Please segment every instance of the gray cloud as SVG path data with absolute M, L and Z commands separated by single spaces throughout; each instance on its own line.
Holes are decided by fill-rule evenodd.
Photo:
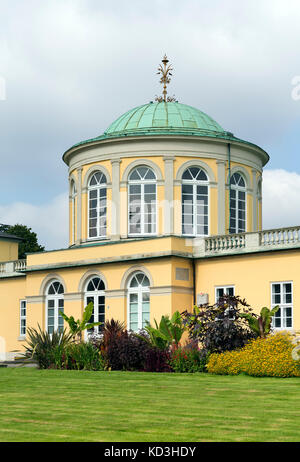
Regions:
M 37 234 L 39 244 L 44 245 L 48 250 L 68 247 L 68 230 L 69 226 L 68 219 L 68 193 L 63 193 L 53 198 L 50 202 L 39 205 L 34 205 L 30 203 L 22 202 L 15 202 L 6 206 L 0 206 L 0 215 L 3 223 L 10 224 L 23 224 L 31 228 Z
M 298 226 L 300 223 L 300 209 L 299 205 L 300 201 L 300 175 L 295 172 L 289 172 L 282 169 L 265 171 L 263 177 L 263 186 L 262 190 L 263 196 L 263 228 L 268 229 L 292 226 Z
M 0 203 L 4 206 L 21 201 L 38 207 L 50 202 L 67 189 L 67 169 L 60 158 L 63 152 L 78 141 L 99 135 L 120 115 L 130 108 L 151 100 L 161 91 L 156 70 L 162 55 L 167 52 L 174 66 L 174 74 L 169 91 L 181 101 L 199 108 L 213 117 L 226 129 L 265 148 L 271 156 L 270 168 L 300 171 L 300 164 L 296 155 L 300 140 L 298 126 L 300 115 L 300 103 L 291 98 L 291 78 L 299 74 L 300 4 L 298 0 L 246 0 L 242 2 L 235 0 L 220 1 L 188 0 L 125 1 L 83 0 L 0 0 L 0 75 L 6 79 L 7 101 L 0 101 L 1 161 Z

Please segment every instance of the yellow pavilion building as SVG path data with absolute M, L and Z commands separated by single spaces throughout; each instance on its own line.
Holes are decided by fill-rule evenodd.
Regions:
M 30 254 L 23 260 L 17 260 L 18 238 L 0 233 L 0 359 L 12 359 L 24 343 L 27 328 L 39 325 L 50 333 L 64 326 L 59 310 L 80 319 L 86 303 L 94 301 L 94 321 L 104 321 L 112 318 L 125 322 L 126 328 L 136 331 L 164 315 L 192 308 L 193 304 L 214 303 L 223 293 L 241 295 L 258 313 L 262 306 L 281 305 L 273 321 L 275 329 L 300 330 L 300 309 L 296 309 L 300 296 L 300 275 L 298 269 L 300 261 L 300 227 L 262 231 L 262 172 L 269 159 L 268 153 L 256 145 L 238 138 L 226 131 L 213 119 L 198 109 L 167 98 L 163 97 L 130 110 L 110 125 L 103 135 L 76 144 L 64 153 L 63 160 L 68 167 L 69 183 L 69 248 Z

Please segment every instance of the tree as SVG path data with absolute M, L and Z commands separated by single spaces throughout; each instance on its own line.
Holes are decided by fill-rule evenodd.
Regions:
M 2 232 L 16 236 L 23 240 L 19 244 L 18 259 L 26 259 L 26 253 L 32 253 L 46 250 L 44 247 L 38 244 L 37 234 L 33 232 L 31 228 L 30 228 L 25 225 L 18 224 L 14 225 L 8 225 L 0 224 L 0 232 Z

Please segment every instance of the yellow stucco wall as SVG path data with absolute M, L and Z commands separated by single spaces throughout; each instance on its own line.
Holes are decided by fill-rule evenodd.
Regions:
M 20 276 L 19 277 L 5 278 L 0 278 L 0 337 L 5 338 L 6 347 L 6 351 L 18 350 L 22 349 L 22 340 L 18 340 L 20 333 L 20 300 L 25 299 L 26 293 L 26 277 Z
M 13 261 L 18 259 L 18 243 L 14 241 L 10 241 L 6 239 L 1 239 L 0 237 L 0 262 Z
M 295 330 L 300 330 L 300 311 L 298 307 L 300 300 L 300 275 L 299 271 L 300 251 L 291 251 L 279 252 L 258 253 L 241 256 L 215 258 L 199 259 L 196 265 L 196 292 L 209 293 L 209 301 L 211 304 L 215 303 L 215 287 L 220 286 L 233 285 L 235 288 L 235 294 L 245 299 L 258 314 L 263 306 L 270 307 L 271 301 L 271 283 L 276 282 L 293 282 L 293 317 Z
M 167 314 L 171 316 L 176 310 L 182 311 L 191 305 L 193 297 L 193 282 L 192 265 L 189 259 L 166 257 L 146 260 L 120 262 L 95 265 L 90 265 L 28 272 L 26 277 L 12 278 L 0 278 L 0 298 L 1 302 L 0 319 L 1 328 L 0 333 L 6 340 L 8 351 L 18 350 L 22 347 L 19 337 L 19 300 L 27 298 L 27 327 L 37 328 L 38 324 L 44 329 L 46 328 L 46 299 L 47 289 L 53 280 L 58 280 L 64 285 L 65 312 L 68 316 L 72 315 L 76 319 L 81 318 L 84 307 L 84 295 L 87 282 L 91 277 L 97 275 L 101 277 L 105 283 L 106 291 L 106 319 L 115 319 L 127 323 L 127 284 L 135 271 L 144 271 L 149 277 L 151 282 L 150 293 L 150 322 L 159 321 L 162 315 Z M 31 261 L 43 258 L 45 263 L 52 254 L 77 254 L 81 251 L 91 249 L 75 249 L 63 252 L 48 252 L 29 256 Z M 160 240 L 160 250 L 163 242 L 169 241 L 169 248 L 192 249 L 180 239 L 165 238 Z M 188 270 L 188 280 L 178 280 L 175 269 Z M 117 248 L 123 245 L 109 245 L 111 251 L 118 253 Z M 155 248 L 155 239 L 152 243 L 152 248 Z M 137 243 L 132 243 L 140 250 Z
M 84 297 L 85 285 L 89 278 L 96 274 L 103 278 L 106 288 L 106 319 L 114 318 L 127 323 L 127 284 L 134 271 L 144 271 L 151 279 L 150 298 L 150 321 L 159 320 L 163 314 L 171 315 L 177 310 L 181 312 L 192 308 L 194 300 L 193 279 L 193 265 L 190 257 L 192 252 L 191 240 L 176 238 L 160 238 L 101 246 L 95 246 L 29 255 L 28 260 L 28 271 L 27 276 L 0 278 L 0 337 L 5 338 L 7 351 L 20 350 L 24 341 L 19 340 L 20 312 L 20 300 L 27 298 L 27 327 L 46 327 L 46 311 L 45 298 L 47 285 L 56 278 L 64 284 L 65 311 L 67 315 L 73 315 L 76 319 L 81 317 L 84 306 Z M 215 303 L 215 287 L 233 285 L 235 289 L 235 294 L 245 298 L 258 314 L 263 306 L 271 306 L 271 282 L 293 282 L 293 328 L 300 331 L 300 312 L 297 307 L 300 296 L 300 276 L 298 271 L 300 250 L 290 250 L 213 258 L 197 259 L 195 263 L 196 267 L 196 281 L 195 294 L 202 292 L 209 294 L 209 303 Z M 95 257 L 131 255 L 142 250 L 143 254 L 168 250 L 182 253 L 182 257 L 170 256 L 146 259 L 128 260 L 95 264 L 89 264 L 88 261 Z M 63 267 L 54 269 L 42 267 L 54 263 Z M 79 266 L 65 266 L 73 263 Z
M 181 234 L 181 186 L 176 183 L 178 172 L 182 165 L 193 160 L 202 162 L 202 164 L 212 171 L 217 183 L 220 179 L 218 177 L 218 168 L 216 159 L 195 157 L 191 156 L 179 156 L 174 156 L 173 169 L 174 184 L 173 186 L 174 208 L 174 234 Z M 218 207 L 223 205 L 218 203 L 218 189 L 216 184 L 209 188 L 209 231 L 212 236 L 218 234 Z M 120 183 L 124 178 L 125 171 L 139 158 L 142 165 L 144 159 L 153 162 L 159 169 L 161 173 L 163 181 L 165 180 L 165 164 L 163 156 L 146 156 L 138 158 L 126 157 L 122 157 L 120 164 Z M 122 184 L 120 186 L 120 233 L 122 237 L 127 237 L 128 233 L 128 192 L 127 187 Z M 157 234 L 161 235 L 165 233 L 164 213 L 165 189 L 165 185 L 157 185 Z M 88 239 L 88 196 L 85 188 L 82 193 L 82 204 L 81 208 L 82 218 L 81 222 L 82 226 L 81 232 L 81 236 L 84 241 Z M 84 165 L 82 169 L 82 188 L 86 185 L 90 169 L 94 168 L 99 165 L 104 167 L 112 179 L 112 165 L 110 160 L 104 160 Z M 107 189 L 107 237 L 109 238 L 112 233 L 112 190 L 110 185 Z M 253 231 L 253 197 L 252 193 L 248 191 L 247 196 L 247 232 Z M 248 166 L 235 162 L 231 162 L 231 169 L 241 168 L 241 171 L 246 171 L 250 179 L 247 184 L 247 188 L 252 190 L 253 186 L 252 179 L 252 169 Z M 226 191 L 226 209 L 225 213 L 226 221 L 226 233 L 228 232 L 229 222 L 229 213 L 228 188 Z M 73 245 L 72 233 L 71 229 L 73 226 L 72 220 L 73 212 L 70 200 L 70 245 Z M 70 178 L 75 178 L 78 183 L 78 176 L 76 171 L 72 171 Z M 228 163 L 226 163 L 225 181 L 228 182 Z M 77 217 L 75 220 L 75 229 L 77 225 Z M 260 176 L 261 175 L 257 175 L 257 180 Z M 76 198 L 76 207 L 78 202 Z M 259 212 L 259 204 L 257 208 Z M 75 230 L 77 238 L 77 230 Z
M 79 262 L 83 265 L 85 261 L 92 260 L 96 258 L 116 258 L 136 255 L 149 254 L 157 252 L 175 250 L 182 252 L 192 252 L 192 241 L 189 239 L 185 239 L 173 237 L 160 237 L 162 238 L 140 239 L 129 241 L 121 241 L 117 243 L 88 244 L 74 249 L 67 249 L 31 254 L 27 255 L 27 266 L 35 268 L 41 265 L 54 265 L 63 263 L 67 263 Z

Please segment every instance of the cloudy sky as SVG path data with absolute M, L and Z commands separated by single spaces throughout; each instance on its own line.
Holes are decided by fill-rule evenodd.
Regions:
M 196 107 L 208 113 L 226 129 L 239 137 L 258 144 L 272 156 L 264 175 L 264 228 L 286 226 L 300 224 L 300 57 L 300 1 L 296 0 L 173 0 L 109 0 L 0 0 L 0 222 L 12 224 L 19 222 L 31 226 L 47 249 L 67 246 L 67 168 L 61 160 L 63 152 L 76 142 L 99 135 L 121 114 L 131 108 L 150 101 L 161 92 L 156 69 L 163 55 L 167 53 L 174 67 L 170 93 L 175 94 L 179 101 Z

